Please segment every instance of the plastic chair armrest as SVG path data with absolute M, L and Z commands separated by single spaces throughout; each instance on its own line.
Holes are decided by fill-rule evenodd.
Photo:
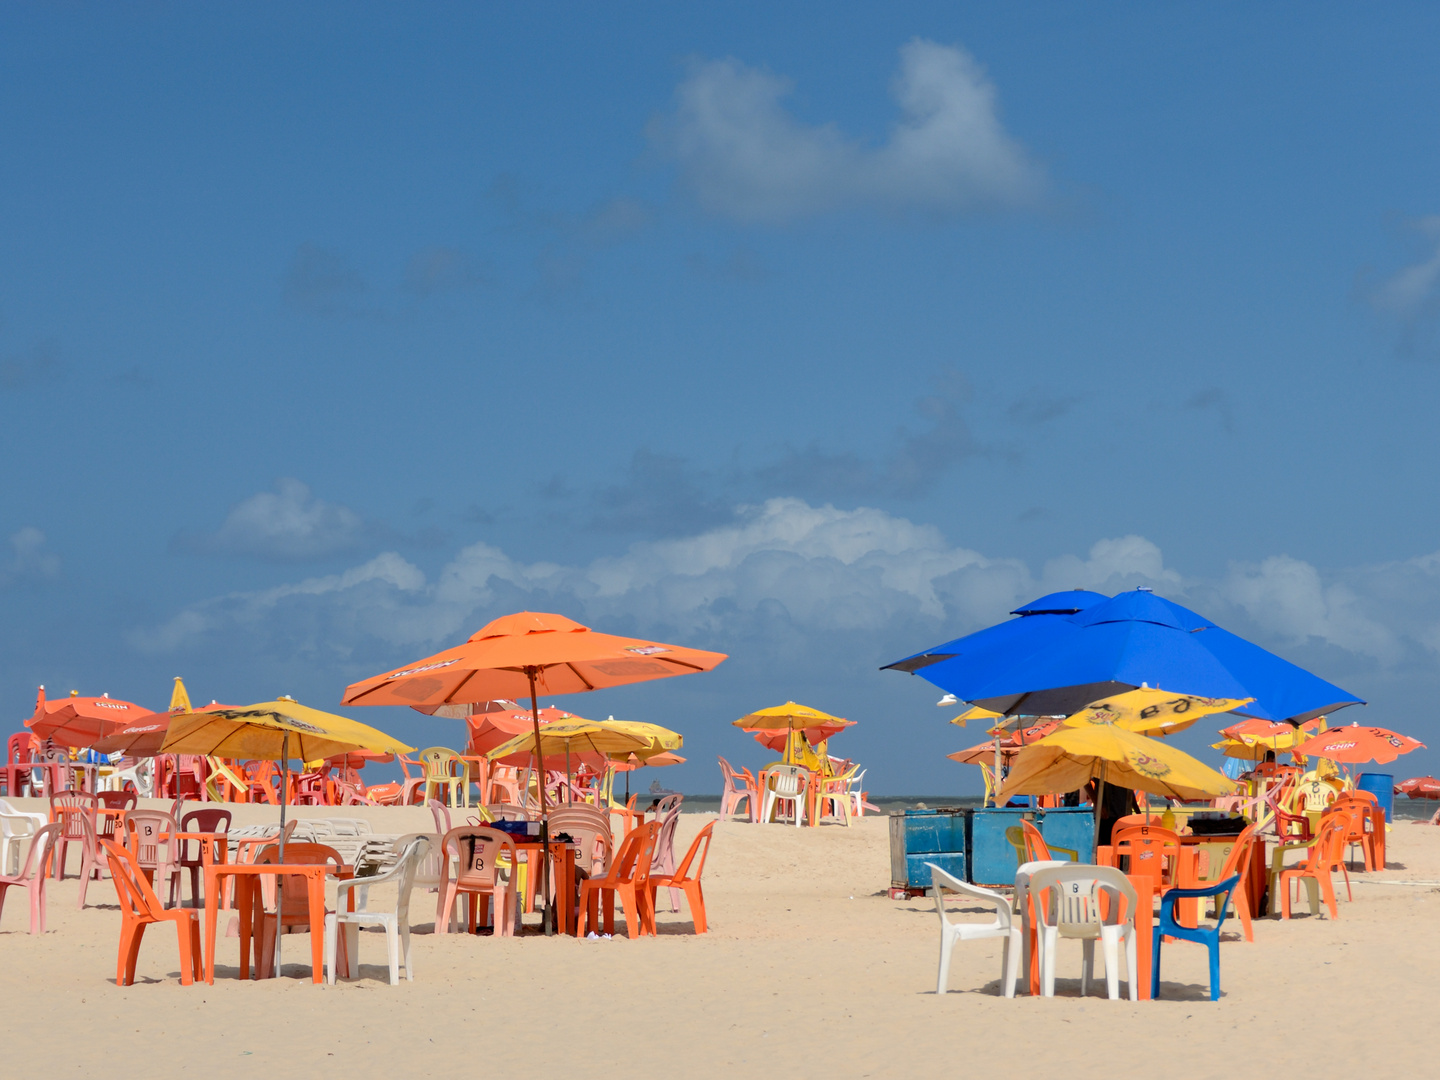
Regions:
M 1179 899 L 1213 897 L 1217 895 L 1231 891 L 1238 886 L 1239 875 L 1237 874 L 1218 882 L 1214 883 L 1204 888 L 1171 888 L 1165 891 L 1162 897 L 1162 906 Z
M 1056 846 L 1046 845 L 1052 856 L 1058 853 L 1070 856 L 1070 861 L 1078 864 L 1081 861 L 1078 850 L 1065 848 Z

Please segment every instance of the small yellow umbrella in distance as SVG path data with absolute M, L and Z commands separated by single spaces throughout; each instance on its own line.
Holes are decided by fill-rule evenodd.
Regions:
M 973 706 L 953 718 L 950 723 L 964 728 L 970 720 L 991 719 L 1002 719 L 1003 714 L 989 710 L 979 706 Z
M 783 705 L 771 707 L 753 712 L 733 722 L 734 726 L 747 730 L 802 729 L 829 724 L 847 726 L 853 723 L 811 707 L 788 701 Z
M 1034 795 L 1077 790 L 1091 779 L 1183 800 L 1207 799 L 1232 792 L 1236 785 L 1220 773 L 1168 743 L 1142 736 L 1114 725 L 1060 729 L 1020 751 L 1000 792 L 1000 803 L 1016 794 Z M 1097 816 L 1101 797 L 1097 791 Z
M 617 729 L 642 738 L 651 740 L 653 747 L 657 752 L 680 750 L 683 746 L 683 736 L 672 730 L 656 724 L 645 722 L 617 720 L 611 715 L 604 723 L 609 728 Z
M 625 730 L 616 723 L 578 719 L 554 722 L 540 728 L 538 737 L 530 733 L 521 734 L 494 748 L 485 755 L 491 760 L 508 764 L 524 765 L 538 750 L 541 760 L 536 763 L 543 773 L 545 757 L 565 756 L 567 781 L 570 775 L 570 759 L 572 754 L 590 754 L 601 757 L 633 754 L 642 759 L 671 749 L 658 745 L 655 737 Z M 680 736 L 669 732 L 677 741 Z
M 1238 699 L 1209 698 L 1174 693 L 1155 688 L 1144 687 L 1107 697 L 1091 704 L 1063 721 L 1065 727 L 1114 725 L 1139 734 L 1152 736 L 1184 731 L 1205 716 L 1228 712 L 1252 702 L 1254 698 Z

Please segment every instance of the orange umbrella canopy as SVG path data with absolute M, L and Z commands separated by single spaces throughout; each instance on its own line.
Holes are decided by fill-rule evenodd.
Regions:
M 802 729 L 807 742 L 813 747 L 826 740 L 850 726 L 854 726 L 856 721 L 837 719 Z M 755 740 L 772 751 L 782 752 L 786 749 L 790 735 L 790 729 L 760 729 L 752 732 Z
M 47 700 L 43 685 L 38 692 L 35 712 L 25 724 L 37 738 L 53 739 L 56 744 L 64 746 L 87 747 L 143 716 L 150 715 L 150 710 L 133 703 L 109 698 L 107 694 L 100 697 L 82 697 L 75 695 L 51 701 Z
M 149 713 L 139 717 L 94 743 L 92 748 L 98 752 L 107 754 L 119 751 L 132 758 L 151 757 L 160 754 L 174 713 L 166 711 Z M 192 711 L 203 712 L 232 708 L 213 701 L 208 705 Z
M 435 705 L 527 696 L 533 691 L 549 695 L 580 692 L 714 669 L 727 655 L 596 632 L 559 614 L 524 612 L 498 618 L 476 633 L 464 644 L 348 686 L 341 703 L 349 705 Z
M 516 736 L 531 730 L 533 722 L 530 710 L 516 709 L 500 712 L 484 712 L 472 714 L 467 720 L 470 731 L 470 747 L 475 754 L 485 754 Z M 575 715 L 551 706 L 538 710 L 538 718 L 541 726 L 557 721 L 575 719 Z
M 1357 724 L 1333 728 L 1308 739 L 1294 748 L 1294 753 L 1307 757 L 1317 757 L 1339 762 L 1354 764 L 1373 762 L 1382 764 L 1394 761 L 1398 756 L 1426 746 L 1417 740 L 1379 727 L 1362 727 Z
M 1411 799 L 1440 799 L 1440 780 L 1432 776 L 1427 776 L 1407 779 L 1394 787 L 1395 793 L 1404 795 Z

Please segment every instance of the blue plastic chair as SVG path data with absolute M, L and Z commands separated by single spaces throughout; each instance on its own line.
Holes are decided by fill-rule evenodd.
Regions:
M 1151 999 L 1160 999 L 1160 964 L 1162 939 L 1166 936 L 1205 944 L 1209 951 L 1210 983 L 1211 1000 L 1218 1000 L 1220 993 L 1220 969 L 1219 952 L 1220 930 L 1226 917 L 1231 894 L 1238 884 L 1238 874 L 1203 889 L 1188 889 L 1172 888 L 1163 894 L 1159 918 L 1153 930 Z M 1174 918 L 1174 905 L 1180 899 L 1220 897 L 1223 893 L 1225 898 L 1216 900 L 1217 919 L 1213 927 L 1190 928 L 1179 925 Z

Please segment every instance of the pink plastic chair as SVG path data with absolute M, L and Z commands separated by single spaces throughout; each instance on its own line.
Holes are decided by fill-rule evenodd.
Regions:
M 46 862 L 61 831 L 60 823 L 50 823 L 38 830 L 31 841 L 31 845 L 26 861 L 19 874 L 14 876 L 0 875 L 0 915 L 3 915 L 3 907 L 8 887 L 15 886 L 24 888 L 29 892 L 30 906 L 30 931 L 32 935 L 44 933 L 46 928 L 45 871 Z
M 681 812 L 680 804 L 676 802 L 660 820 L 655 850 L 652 859 L 651 874 L 666 876 L 674 875 L 676 869 L 676 859 L 674 847 L 674 839 Z M 679 912 L 680 889 L 671 885 L 669 889 L 671 908 L 672 912 Z M 651 897 L 656 891 L 651 888 Z
M 723 783 L 720 817 L 723 820 L 739 812 L 740 805 L 745 802 L 748 818 L 753 821 L 756 813 L 756 786 L 754 778 L 748 769 L 738 773 L 725 758 L 718 758 L 722 773 Z
M 168 882 L 169 888 L 168 906 L 178 906 L 180 883 L 179 859 L 180 845 L 175 835 L 180 830 L 175 819 L 167 812 L 152 810 L 136 810 L 126 814 L 127 846 L 134 855 L 140 869 L 155 888 L 157 895 L 162 884 Z M 163 834 L 169 839 L 160 839 Z
M 517 893 L 515 880 L 516 852 L 508 834 L 481 826 L 466 826 L 451 829 L 444 837 L 441 877 L 434 933 L 448 934 L 457 900 L 462 896 L 468 897 L 468 925 L 473 934 L 479 923 L 486 921 L 491 898 L 495 908 L 493 922 L 496 936 L 512 936 L 518 927 Z M 450 879 L 451 859 L 458 859 L 458 875 Z
M 87 881 L 91 874 L 99 875 L 98 825 L 97 821 L 99 801 L 96 796 L 73 790 L 56 792 L 50 797 L 51 820 L 61 826 L 55 847 L 55 863 L 53 874 L 59 881 L 64 879 L 69 843 L 79 844 L 81 850 L 81 877 Z
M 273 977 L 275 970 L 276 935 L 308 931 L 313 934 L 323 934 L 325 925 L 311 925 L 307 879 L 300 875 L 285 875 L 276 911 L 265 910 L 263 903 L 255 906 L 252 915 L 254 946 L 257 950 L 256 964 L 257 978 L 264 979 Z M 283 862 L 293 864 L 313 864 L 331 863 L 343 868 L 344 861 L 337 851 L 327 845 L 305 842 L 295 842 L 286 844 Z M 281 864 L 278 844 L 263 849 L 255 860 L 257 864 Z M 339 966 L 348 971 L 348 957 L 343 941 L 340 946 Z

